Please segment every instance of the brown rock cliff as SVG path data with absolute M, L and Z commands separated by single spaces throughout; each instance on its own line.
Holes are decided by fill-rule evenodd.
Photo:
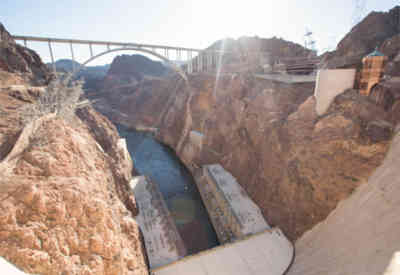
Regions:
M 132 127 L 138 126 L 159 127 L 159 140 L 172 147 L 192 171 L 204 164 L 219 163 L 236 177 L 252 198 L 261 208 L 264 215 L 271 224 L 279 225 L 293 240 L 324 218 L 335 208 L 338 202 L 347 197 L 360 185 L 366 182 L 369 176 L 384 158 L 391 135 L 393 122 L 391 109 L 386 110 L 368 99 L 362 97 L 351 91 L 338 97 L 324 116 L 318 117 L 315 111 L 315 103 L 312 84 L 300 84 L 292 85 L 258 79 L 250 75 L 224 75 L 219 79 L 217 89 L 215 76 L 199 75 L 191 76 L 186 84 L 176 79 L 148 83 L 136 88 L 125 89 L 123 93 L 108 93 L 106 100 L 99 103 L 102 111 L 116 121 Z M 204 134 L 201 149 L 191 142 L 190 131 L 196 131 Z M 122 110 L 122 116 L 113 110 Z M 118 106 L 118 100 L 125 103 Z
M 9 78 L 21 78 L 33 85 L 46 85 L 51 78 L 50 72 L 46 65 L 42 62 L 40 57 L 33 51 L 16 43 L 1 23 L 0 24 L 0 72 L 0 86 L 5 85 L 1 82 L 9 81 Z
M 81 109 L 76 113 L 80 116 L 68 122 L 53 115 L 43 117 L 24 126 L 21 106 L 35 103 L 39 95 L 47 92 L 45 87 L 33 87 L 29 85 L 45 85 L 50 78 L 47 68 L 41 61 L 38 55 L 30 50 L 15 44 L 8 32 L 0 25 L 0 193 L 0 255 L 26 272 L 37 274 L 148 274 L 144 250 L 138 226 L 134 218 L 137 212 L 136 204 L 128 185 L 132 175 L 132 161 L 120 142 L 116 129 L 106 118 L 90 108 Z
M 0 255 L 27 272 L 38 274 L 148 274 L 138 226 L 133 218 L 137 211 L 135 203 L 126 191 L 126 187 L 131 176 L 132 162 L 114 142 L 118 135 L 107 120 L 91 110 L 82 110 L 81 115 L 87 114 L 86 121 L 96 121 L 94 126 L 89 123 L 85 125 L 77 118 L 73 124 L 57 118 L 45 117 L 26 126 L 19 136 L 10 153 L 0 162 L 1 184 L 1 198 L 0 205 L 3 215 L 0 222 Z M 95 136 L 101 129 L 105 133 L 103 142 Z

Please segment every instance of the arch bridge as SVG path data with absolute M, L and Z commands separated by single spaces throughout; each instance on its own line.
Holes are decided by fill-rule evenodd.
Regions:
M 88 45 L 90 56 L 82 63 L 80 67 L 73 68 L 73 72 L 77 72 L 86 65 L 92 61 L 100 57 L 109 53 L 121 51 L 136 51 L 149 54 L 158 58 L 164 61 L 177 71 L 181 73 L 185 72 L 189 73 L 206 71 L 211 70 L 216 67 L 220 55 L 228 53 L 227 51 L 223 51 L 208 49 L 204 50 L 200 49 L 150 44 L 146 44 L 119 42 L 89 40 L 71 39 L 29 36 L 21 36 L 16 35 L 12 36 L 14 40 L 23 42 L 25 47 L 27 47 L 29 42 L 38 42 L 47 43 L 53 71 L 56 72 L 55 60 L 54 55 L 53 45 L 57 43 L 69 45 L 70 56 L 73 61 L 76 61 L 74 50 L 74 46 L 83 45 Z M 99 46 L 104 47 L 100 53 L 94 53 L 94 46 L 99 47 Z M 170 59 L 171 55 L 175 57 L 175 61 L 181 62 L 185 66 L 180 66 Z
M 74 52 L 74 46 L 85 45 L 89 48 L 89 55 L 83 63 L 79 66 L 75 67 L 75 62 L 73 62 L 73 73 L 77 73 L 87 64 L 100 57 L 113 52 L 124 51 L 136 51 L 152 55 L 162 60 L 167 63 L 176 71 L 185 78 L 185 73 L 190 74 L 196 72 L 214 71 L 220 66 L 222 55 L 231 54 L 239 54 L 236 52 L 223 50 L 209 49 L 201 49 L 150 44 L 145 44 L 125 42 L 119 42 L 75 39 L 12 35 L 14 40 L 23 42 L 26 48 L 29 42 L 38 42 L 47 43 L 53 71 L 56 72 L 53 44 L 64 44 L 69 45 L 70 57 L 73 61 L 76 61 L 76 56 Z M 292 57 L 288 58 L 276 57 L 271 57 L 269 52 L 262 51 L 247 53 L 242 53 L 246 56 L 251 55 L 253 60 L 257 60 L 260 66 L 263 66 L 271 60 L 279 61 L 277 63 L 284 66 L 279 70 L 285 74 L 308 74 L 316 70 L 320 61 L 320 57 Z M 95 53 L 94 49 L 96 46 L 96 50 L 101 47 L 100 53 Z

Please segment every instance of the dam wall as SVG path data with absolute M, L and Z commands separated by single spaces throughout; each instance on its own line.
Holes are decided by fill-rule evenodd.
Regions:
M 318 70 L 314 95 L 316 99 L 316 111 L 318 115 L 322 115 L 326 112 L 336 96 L 342 93 L 346 90 L 354 87 L 355 78 L 356 74 L 356 69 L 326 69 L 324 70 Z
M 266 221 L 257 205 L 250 198 L 234 177 L 219 164 L 213 165 L 206 165 L 196 171 L 195 176 L 196 183 L 218 237 L 222 245 L 189 256 L 180 235 L 157 185 L 144 176 L 136 177 L 131 181 L 131 187 L 137 202 L 139 214 L 136 218 L 143 234 L 146 249 L 148 256 L 151 274 L 157 275 L 216 274 L 242 275 L 247 274 L 262 274 L 281 275 L 289 268 L 294 256 L 294 247 L 279 228 L 271 228 Z
M 154 268 L 171 263 L 187 255 L 187 252 L 181 237 L 161 194 L 156 184 L 144 176 L 140 176 L 132 179 L 130 184 L 135 196 L 139 211 L 139 213 L 136 219 L 142 232 L 148 257 L 150 268 Z
M 252 234 L 258 233 L 271 228 L 265 220 L 259 208 L 249 197 L 245 191 L 231 174 L 226 171 L 222 166 L 218 164 L 213 165 L 205 165 L 195 176 L 196 183 L 208 212 L 219 239 L 220 243 L 224 243 L 239 239 Z
M 156 275 L 225 275 L 283 275 L 290 265 L 294 255 L 294 250 L 292 245 L 278 228 L 273 228 L 250 236 L 242 240 L 227 244 L 190 256 L 184 258 L 172 264 L 151 270 L 151 274 Z

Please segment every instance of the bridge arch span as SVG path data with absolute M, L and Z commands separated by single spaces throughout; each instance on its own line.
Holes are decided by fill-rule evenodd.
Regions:
M 98 54 L 93 56 L 80 65 L 78 68 L 73 71 L 72 75 L 76 74 L 84 68 L 87 64 L 100 57 L 113 52 L 124 51 L 136 51 L 146 53 L 155 56 L 168 63 L 183 79 L 187 81 L 187 77 L 184 71 L 167 58 L 162 55 L 150 50 L 142 48 L 134 47 L 121 47 L 119 48 L 111 49 Z

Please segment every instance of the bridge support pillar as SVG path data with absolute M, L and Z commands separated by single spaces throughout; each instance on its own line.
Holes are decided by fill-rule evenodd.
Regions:
M 91 58 L 93 57 L 93 50 L 92 45 L 90 42 L 89 46 Z
M 56 73 L 56 68 L 55 64 L 54 57 L 52 49 L 50 40 L 49 39 L 48 44 L 49 49 L 52 65 L 54 73 Z
M 202 72 L 203 66 L 203 57 L 202 53 L 199 53 L 198 56 L 198 72 Z
M 71 56 L 72 60 L 75 61 L 73 47 L 72 43 L 71 41 L 70 46 Z M 74 61 L 72 64 L 72 68 L 74 72 L 75 70 L 75 63 Z
M 187 53 L 187 70 L 189 74 L 193 73 L 193 66 L 192 53 L 193 52 L 189 51 Z

